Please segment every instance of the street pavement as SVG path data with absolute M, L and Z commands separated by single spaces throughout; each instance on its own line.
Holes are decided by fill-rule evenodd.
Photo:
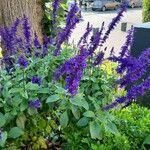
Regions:
M 124 16 L 121 21 L 117 26 L 114 31 L 113 30 L 109 38 L 106 43 L 105 42 L 104 48 L 107 47 L 106 56 L 108 56 L 110 51 L 112 47 L 114 47 L 115 53 L 118 54 L 120 50 L 121 47 L 125 41 L 127 33 L 128 32 L 125 32 L 121 31 L 121 23 L 126 22 L 127 22 L 127 29 L 130 29 L 132 25 L 134 25 L 142 23 L 142 12 L 141 8 L 137 8 L 133 9 L 128 9 L 128 11 L 124 13 Z M 105 22 L 105 30 L 106 30 L 109 23 L 111 22 L 112 18 L 116 16 L 117 12 L 118 11 L 106 11 L 106 12 L 87 10 L 88 11 L 83 10 L 82 13 L 83 21 L 79 23 L 74 31 L 73 31 L 70 42 L 76 44 L 85 31 L 85 29 L 87 25 L 88 21 L 95 28 L 96 28 L 100 27 L 103 21 Z

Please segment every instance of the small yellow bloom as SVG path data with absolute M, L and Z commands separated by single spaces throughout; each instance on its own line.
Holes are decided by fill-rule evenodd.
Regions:
M 0 46 L 0 58 L 2 58 L 2 48 Z

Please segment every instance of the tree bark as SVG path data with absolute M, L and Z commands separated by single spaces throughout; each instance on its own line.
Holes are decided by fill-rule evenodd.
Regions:
M 30 24 L 32 33 L 36 32 L 39 38 L 39 39 L 41 43 L 43 39 L 42 28 L 42 23 L 41 23 L 43 16 L 44 12 L 43 7 L 43 0 L 0 0 L 0 26 L 10 26 L 17 18 L 22 19 L 25 14 L 29 19 Z

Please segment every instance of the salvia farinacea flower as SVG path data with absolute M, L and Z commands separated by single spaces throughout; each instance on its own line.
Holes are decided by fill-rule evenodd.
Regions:
M 104 107 L 103 106 L 103 110 L 108 110 L 112 108 L 114 108 L 118 106 L 120 104 L 128 105 L 130 103 L 134 100 L 135 100 L 140 96 L 144 95 L 146 91 L 150 89 L 150 75 L 148 78 L 147 76 L 147 80 L 146 78 L 140 85 L 133 85 L 127 92 L 126 96 L 120 97 L 119 97 L 113 102 L 111 104 Z
M 53 0 L 52 5 L 52 9 L 53 7 L 52 12 L 52 29 L 54 29 L 57 19 L 56 16 L 57 18 L 57 12 L 59 8 L 60 4 L 60 0 Z
M 89 54 L 89 55 L 93 55 L 93 54 L 95 51 L 99 46 L 100 42 L 102 39 L 102 33 L 104 29 L 104 22 L 103 22 L 99 31 L 96 32 L 95 35 L 92 36 L 90 42 L 90 47 L 88 48 Z
M 80 53 L 74 57 L 66 61 L 63 65 L 59 66 L 59 68 L 54 72 L 54 76 L 53 74 L 55 80 L 59 80 L 63 77 L 65 78 L 66 88 L 66 89 L 68 92 L 69 93 L 73 96 L 77 94 L 80 81 L 83 75 L 83 72 L 86 67 L 86 59 L 88 55 L 87 51 L 85 51 L 87 50 L 83 48 L 85 47 L 81 47 Z
M 34 42 L 34 47 L 38 49 L 41 48 L 41 47 L 38 37 L 36 33 L 34 33 L 34 37 L 33 44 Z
M 33 76 L 31 80 L 33 84 L 36 84 L 41 85 L 42 81 L 41 77 L 35 76 Z
M 31 34 L 30 29 L 29 20 L 24 14 L 23 23 L 23 30 L 25 39 L 28 44 L 30 42 Z
M 103 37 L 101 43 L 101 47 L 103 44 L 104 43 L 105 43 L 109 36 L 111 32 L 112 31 L 113 31 L 116 26 L 119 22 L 123 16 L 123 14 L 127 9 L 127 8 L 126 4 L 122 4 L 118 13 L 116 17 L 114 17 L 108 27 L 108 28 L 105 33 Z
M 58 33 L 56 40 L 56 48 L 54 52 L 54 56 L 55 56 L 59 55 L 61 50 L 61 46 L 63 42 L 68 41 L 69 38 L 72 32 L 72 31 L 75 27 L 78 22 L 79 24 L 80 19 L 77 15 L 76 13 L 78 12 L 78 8 L 76 4 L 76 3 L 71 7 L 70 11 L 67 16 L 66 21 L 66 25 L 62 30 L 62 31 Z
M 93 28 L 88 21 L 87 25 L 86 30 L 82 37 L 80 39 L 78 43 L 78 47 L 80 44 L 86 44 L 87 42 L 87 38 L 93 29 Z
M 18 63 L 20 67 L 24 69 L 27 68 L 27 67 L 29 63 L 27 59 L 26 60 L 25 56 L 21 55 L 19 58 L 17 63 Z
M 30 108 L 34 108 L 37 109 L 41 108 L 41 101 L 38 99 L 34 100 L 29 100 L 28 104 Z

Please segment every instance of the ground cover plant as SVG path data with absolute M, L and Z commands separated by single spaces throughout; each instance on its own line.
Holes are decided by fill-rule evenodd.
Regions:
M 136 140 L 134 148 L 140 147 L 146 149 L 145 144 L 149 144 L 149 120 L 148 122 L 149 110 L 142 109 L 145 113 L 141 122 L 132 122 L 132 113 L 127 117 L 126 115 L 127 124 L 126 128 L 122 127 L 120 123 L 120 118 L 123 119 L 125 114 L 121 108 L 125 107 L 150 90 L 150 77 L 145 77 L 144 80 L 140 80 L 147 71 L 150 65 L 150 49 L 143 51 L 140 56 L 136 58 L 130 55 L 130 48 L 132 44 L 134 28 L 131 28 L 128 33 L 125 42 L 120 51 L 120 56 L 114 56 L 114 49 L 112 48 L 109 58 L 105 59 L 105 53 L 106 49 L 103 46 L 110 34 L 122 17 L 126 10 L 126 6 L 122 5 L 116 17 L 114 18 L 105 30 L 103 22 L 101 26 L 100 30 L 90 37 L 90 42 L 87 39 L 94 28 L 88 23 L 86 30 L 76 47 L 71 45 L 67 42 L 71 34 L 77 23 L 82 19 L 78 13 L 78 8 L 75 3 L 71 8 L 66 17 L 66 25 L 53 38 L 45 36 L 43 44 L 39 43 L 37 35 L 32 38 L 28 19 L 25 15 L 22 20 L 17 19 L 11 27 L 0 28 L 0 34 L 2 38 L 4 46 L 2 62 L 2 67 L 0 71 L 0 145 L 4 150 L 19 149 L 31 149 L 35 150 L 44 149 L 70 149 L 74 150 L 79 149 L 91 149 L 95 150 L 106 149 L 118 149 L 123 145 L 125 150 L 131 148 L 132 138 L 129 133 L 133 131 L 132 126 L 138 126 L 142 123 L 141 129 L 135 129 L 134 131 L 140 131 L 144 134 L 138 137 L 138 134 L 133 135 Z M 55 22 L 57 18 L 57 11 L 59 7 L 59 1 L 53 1 L 53 8 L 52 12 Z M 22 26 L 24 37 L 17 35 L 18 25 Z M 111 108 L 116 108 L 115 112 L 112 112 Z M 138 105 L 135 109 L 139 110 Z M 53 24 L 54 28 L 57 24 Z M 135 108 L 131 107 L 131 110 Z M 111 146 L 110 148 L 107 143 Z

